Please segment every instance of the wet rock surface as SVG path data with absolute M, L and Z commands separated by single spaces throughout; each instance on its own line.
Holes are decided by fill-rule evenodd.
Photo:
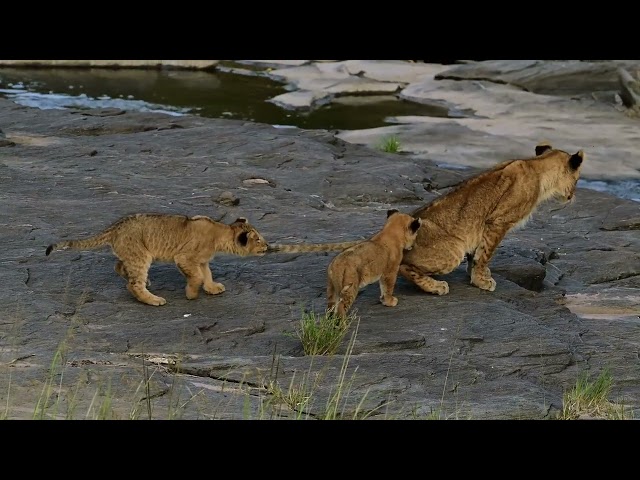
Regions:
M 491 101 L 493 88 L 509 88 L 526 107 L 518 108 L 521 132 L 481 130 L 449 120 L 424 125 L 431 150 L 425 155 L 389 154 L 344 141 L 331 132 L 284 129 L 248 122 L 128 112 L 113 114 L 31 109 L 0 98 L 0 128 L 11 145 L 0 148 L 1 219 L 0 304 L 6 316 L 0 326 L 0 398 L 10 418 L 31 418 L 47 387 L 61 394 L 44 396 L 48 414 L 62 418 L 75 408 L 79 418 L 107 397 L 117 418 L 146 418 L 146 397 L 152 398 L 154 418 L 269 418 L 268 400 L 275 401 L 273 384 L 291 392 L 291 386 L 313 392 L 298 412 L 281 407 L 279 416 L 321 418 L 336 395 L 337 385 L 349 386 L 337 399 L 342 418 L 439 418 L 514 419 L 553 419 L 562 407 L 562 396 L 585 370 L 595 376 L 607 367 L 614 380 L 612 399 L 626 405 L 630 415 L 640 416 L 639 203 L 580 188 L 573 205 L 560 209 L 552 203 L 541 207 L 524 229 L 508 234 L 490 265 L 498 286 L 494 293 L 471 287 L 463 265 L 447 276 L 451 293 L 441 297 L 425 294 L 400 278 L 395 289 L 400 304 L 393 308 L 381 306 L 376 284 L 361 291 L 355 305 L 361 321 L 349 331 L 356 336 L 351 350 L 346 339 L 334 357 L 305 356 L 294 333 L 304 311 L 321 312 L 325 305 L 326 267 L 334 254 L 271 254 L 261 258 L 218 255 L 211 263 L 214 279 L 225 284 L 226 292 L 189 301 L 184 296 L 184 279 L 173 264 L 154 264 L 150 269 L 151 291 L 167 298 L 167 305 L 155 308 L 135 301 L 113 269 L 115 259 L 108 249 L 85 252 L 59 251 L 45 258 L 45 247 L 53 241 L 96 233 L 123 215 L 139 212 L 161 212 L 208 216 L 227 223 L 243 215 L 272 243 L 344 241 L 368 237 L 382 227 L 388 207 L 407 211 L 429 201 L 477 170 L 440 168 L 437 164 L 455 164 L 459 154 L 480 160 L 476 168 L 512 157 L 530 156 L 541 132 L 525 121 L 536 104 L 522 96 L 532 93 L 493 83 L 484 90 L 484 103 L 469 90 L 460 94 L 482 115 L 482 105 L 503 108 Z M 544 137 L 563 150 L 585 149 L 587 173 L 591 156 L 633 154 L 637 146 L 619 130 L 604 143 L 583 138 L 589 120 L 567 109 L 578 124 L 546 123 L 559 129 Z M 434 87 L 441 99 L 451 101 L 446 87 Z M 608 129 L 595 122 L 592 127 L 605 137 Z M 634 120 L 612 110 L 624 123 Z M 505 126 L 513 121 L 494 115 Z
M 423 104 L 445 112 L 436 116 L 403 115 L 387 118 L 390 125 L 377 128 L 339 131 L 338 136 L 346 141 L 376 148 L 382 138 L 394 136 L 400 142 L 400 151 L 417 159 L 432 160 L 440 164 L 485 168 L 492 165 L 496 156 L 510 158 L 540 141 L 546 140 L 567 150 L 585 149 L 590 155 L 590 162 L 584 166 L 583 179 L 636 182 L 627 187 L 639 194 L 640 152 L 638 138 L 638 108 L 640 60 L 579 61 L 513 60 L 466 61 L 453 66 L 394 60 L 347 60 L 343 61 L 302 61 L 266 64 L 260 61 L 242 61 L 252 66 L 266 68 L 262 74 L 286 84 L 291 91 L 273 98 L 272 102 L 286 109 L 309 110 L 393 92 L 402 100 Z

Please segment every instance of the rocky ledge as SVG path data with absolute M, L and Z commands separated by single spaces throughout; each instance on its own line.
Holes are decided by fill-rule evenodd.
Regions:
M 475 171 L 444 169 L 432 160 L 382 152 L 343 141 L 330 132 L 287 129 L 239 121 L 108 110 L 37 110 L 0 99 L 0 128 L 4 133 L 0 156 L 2 258 L 0 304 L 6 316 L 0 326 L 0 401 L 8 418 L 31 418 L 35 414 L 77 418 L 94 417 L 101 407 L 109 418 L 145 418 L 152 404 L 153 418 L 320 418 L 331 404 L 342 418 L 552 419 L 562 410 L 563 395 L 584 372 L 594 377 L 607 368 L 614 380 L 611 400 L 623 404 L 629 417 L 640 417 L 640 270 L 639 203 L 580 188 L 572 206 L 544 205 L 525 228 L 507 236 L 491 263 L 498 289 L 490 293 L 470 286 L 463 265 L 447 277 L 451 293 L 441 297 L 423 293 L 401 278 L 396 286 L 397 308 L 382 307 L 375 284 L 361 291 L 355 305 L 360 319 L 334 356 L 305 356 L 295 332 L 304 311 L 322 312 L 325 305 L 326 268 L 333 254 L 279 254 L 243 258 L 221 255 L 212 262 L 214 277 L 225 284 L 227 292 L 190 301 L 184 297 L 184 280 L 173 264 L 155 264 L 150 270 L 151 290 L 167 298 L 167 305 L 155 308 L 135 301 L 113 269 L 115 259 L 108 250 L 44 254 L 46 246 L 56 240 L 97 232 L 124 214 L 148 211 L 210 216 L 226 223 L 245 215 L 272 242 L 324 242 L 368 237 L 382 227 L 388 207 L 406 211 L 423 204 Z M 531 155 L 535 144 L 511 143 L 503 136 L 486 134 L 480 142 L 467 142 L 461 133 L 456 140 L 471 155 L 503 161 L 506 149 L 521 157 Z M 303 392 L 298 409 L 275 408 L 277 387 L 290 394 Z M 445 157 L 451 137 L 442 124 L 430 142 Z M 555 147 L 574 150 L 575 139 L 567 137 Z M 590 145 L 583 145 L 589 163 Z

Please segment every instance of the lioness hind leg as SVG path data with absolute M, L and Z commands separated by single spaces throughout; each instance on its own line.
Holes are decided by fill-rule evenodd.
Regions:
M 473 267 L 471 271 L 471 283 L 481 289 L 490 291 L 494 291 L 496 287 L 496 283 L 491 274 L 488 264 L 495 250 L 508 230 L 508 226 L 502 226 L 492 230 L 486 230 L 483 234 L 482 239 L 475 252 L 473 259 Z
M 402 264 L 399 269 L 399 273 L 405 278 L 415 284 L 424 291 L 430 293 L 441 295 L 446 295 L 449 291 L 449 287 L 447 281 L 438 281 L 425 274 L 422 270 L 412 265 L 408 265 Z
M 476 286 L 481 289 L 490 291 L 494 291 L 496 287 L 496 281 L 493 279 L 489 268 L 485 267 L 481 269 L 475 265 L 470 274 L 471 279 L 470 282 L 472 285 Z
M 187 299 L 194 299 L 198 297 L 200 288 L 204 281 L 202 271 L 199 262 L 196 262 L 184 255 L 176 255 L 174 260 L 179 270 L 187 278 L 187 284 L 185 288 L 185 292 Z
M 475 259 L 475 253 L 479 250 L 475 250 L 474 252 L 466 254 L 467 264 L 466 270 L 471 279 L 470 283 L 482 289 L 491 291 L 495 290 L 496 282 L 492 279 L 490 269 L 486 266 L 481 269 L 478 265 Z
M 393 296 L 394 289 L 397 278 L 397 271 L 392 274 L 386 275 L 381 276 L 379 283 L 381 293 L 380 300 L 383 305 L 387 306 L 392 307 L 396 306 L 398 302 L 397 298 Z
M 143 303 L 155 306 L 160 306 L 166 304 L 166 300 L 149 292 L 146 287 L 148 275 L 148 270 L 152 261 L 151 257 L 141 259 L 139 256 L 135 261 L 126 259 L 122 261 L 122 265 L 119 270 L 124 271 L 127 276 L 128 281 L 127 288 L 136 298 Z
M 226 290 L 224 285 L 221 283 L 213 281 L 212 273 L 210 268 L 209 261 L 200 264 L 200 267 L 203 279 L 203 289 L 207 294 L 214 295 L 222 293 Z

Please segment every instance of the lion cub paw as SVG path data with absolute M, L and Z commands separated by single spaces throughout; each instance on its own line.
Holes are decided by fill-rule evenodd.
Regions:
M 211 285 L 202 287 L 207 294 L 214 295 L 222 293 L 226 290 L 224 284 L 215 282 Z
M 384 297 L 380 297 L 380 300 L 384 306 L 393 307 L 397 305 L 398 304 L 398 300 L 396 297 L 392 296 L 387 302 Z
M 144 303 L 146 303 L 153 306 L 161 306 L 167 304 L 166 299 L 158 296 L 154 295 L 144 300 Z
M 477 278 L 472 278 L 471 283 L 481 289 L 489 291 L 494 291 L 496 287 L 496 283 L 494 279 L 490 277 L 488 278 L 481 278 L 475 277 Z

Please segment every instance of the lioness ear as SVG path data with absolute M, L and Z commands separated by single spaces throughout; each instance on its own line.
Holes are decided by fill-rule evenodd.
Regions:
M 400 211 L 396 209 L 391 209 L 387 211 L 387 218 L 389 218 L 392 214 L 397 213 Z
M 241 223 L 247 223 L 247 219 L 244 217 L 239 217 L 233 222 L 234 224 Z
M 242 246 L 246 246 L 248 242 L 248 232 L 244 231 L 243 231 L 238 235 L 237 239 L 238 243 Z
M 421 219 L 419 218 L 414 218 L 414 219 L 410 225 L 410 230 L 415 233 L 420 227 L 421 225 Z
M 572 170 L 577 170 L 580 166 L 582 162 L 584 159 L 584 152 L 581 150 L 571 156 L 569 160 L 569 165 Z
M 552 149 L 552 148 L 551 144 L 545 142 L 538 144 L 535 148 L 535 152 L 536 156 L 538 156 L 547 151 Z

